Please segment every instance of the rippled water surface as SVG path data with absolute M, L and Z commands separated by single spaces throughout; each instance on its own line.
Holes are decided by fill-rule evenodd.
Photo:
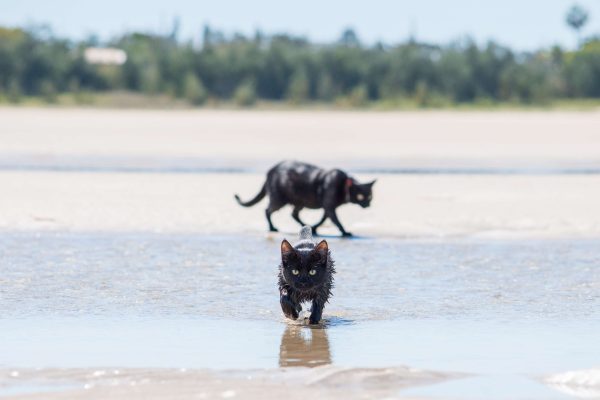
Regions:
M 0 313 L 4 318 L 34 316 L 178 316 L 281 321 L 276 281 L 280 236 L 205 236 L 162 234 L 80 233 L 4 233 L 0 248 L 3 272 L 0 278 Z M 326 307 L 325 316 L 334 321 L 351 321 L 447 318 L 470 319 L 515 320 L 573 318 L 598 319 L 600 312 L 600 246 L 596 240 L 510 241 L 411 241 L 376 239 L 342 240 L 330 237 L 330 246 L 337 264 L 336 286 L 331 304 Z

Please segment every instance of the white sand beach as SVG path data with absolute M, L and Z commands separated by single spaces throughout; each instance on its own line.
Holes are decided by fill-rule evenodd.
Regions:
M 282 159 L 297 159 L 348 169 L 364 167 L 451 168 L 546 168 L 588 168 L 600 166 L 600 112 L 411 112 L 407 113 L 228 111 L 128 111 L 0 108 L 0 188 L 0 229 L 113 230 L 176 232 L 264 232 L 263 211 L 266 201 L 250 209 L 242 209 L 232 200 L 235 192 L 248 199 L 260 189 L 267 168 Z M 600 174 L 505 175 L 500 172 L 492 175 L 380 175 L 357 176 L 362 179 L 378 178 L 372 207 L 366 211 L 350 204 L 340 209 L 341 220 L 356 234 L 402 237 L 484 235 L 544 237 L 597 237 L 600 229 Z M 161 168 L 165 164 L 190 163 L 195 165 L 252 168 L 253 174 L 118 173 L 110 170 L 123 165 Z M 275 223 L 288 232 L 297 230 L 286 209 L 274 214 Z M 318 220 L 320 213 L 307 210 L 305 220 Z M 107 169 L 106 173 L 85 171 L 90 165 Z M 60 172 L 66 159 L 72 172 Z M 326 226 L 323 233 L 335 233 L 333 226 Z
M 267 199 L 252 208 L 242 208 L 234 201 L 233 194 L 238 192 L 244 199 L 256 195 L 265 178 L 257 174 L 157 174 L 0 171 L 0 184 L 5 194 L 0 197 L 0 230 L 130 231 L 221 233 L 263 233 L 267 228 L 264 213 Z M 599 237 L 600 228 L 600 175 L 557 175 L 543 176 L 507 175 L 477 176 L 445 175 L 384 175 L 378 177 L 372 207 L 363 209 L 355 205 L 345 205 L 339 209 L 340 218 L 350 231 L 358 235 L 402 237 L 440 237 L 473 236 L 502 237 Z M 291 209 L 287 207 L 274 214 L 274 222 L 283 232 L 295 232 L 298 227 L 290 215 Z M 300 214 L 306 221 L 317 221 L 322 211 L 305 210 Z M 322 233 L 337 234 L 336 229 L 329 221 L 323 229 Z M 366 180 L 374 176 L 359 176 Z
M 546 162 L 579 164 L 588 161 L 600 162 L 600 111 L 582 112 L 508 112 L 504 111 L 469 112 L 427 111 L 422 112 L 278 111 L 154 111 L 61 109 L 0 108 L 0 155 L 29 155 L 39 157 L 82 156 L 195 157 L 209 159 L 260 161 L 292 158 L 330 164 L 361 160 L 387 160 L 405 163 L 426 164 L 441 161 L 492 163 L 521 163 L 527 165 Z

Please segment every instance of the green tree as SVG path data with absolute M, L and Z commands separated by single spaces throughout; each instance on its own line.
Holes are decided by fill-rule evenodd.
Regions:
M 23 96 L 39 96 L 53 102 L 61 93 L 71 92 L 83 95 L 102 90 L 124 90 L 151 95 L 163 94 L 184 98 L 195 104 L 201 104 L 209 98 L 231 101 L 244 106 L 253 104 L 259 99 L 275 101 L 288 100 L 297 103 L 315 100 L 359 106 L 367 105 L 370 101 L 389 100 L 389 104 L 401 104 L 407 98 L 425 106 L 433 106 L 449 101 L 459 102 L 494 101 L 544 102 L 565 97 L 600 98 L 600 51 L 597 40 L 589 40 L 573 52 L 558 47 L 531 52 L 514 52 L 495 43 L 480 45 L 468 39 L 442 46 L 420 43 L 414 40 L 393 45 L 379 43 L 373 47 L 362 44 L 353 30 L 346 30 L 339 41 L 327 45 L 311 43 L 304 38 L 283 34 L 270 36 L 257 33 L 252 38 L 240 34 L 230 35 L 205 27 L 203 46 L 178 40 L 176 23 L 171 33 L 162 35 L 132 32 L 105 43 L 96 38 L 76 42 L 54 37 L 49 30 L 0 28 L 0 89 L 4 98 L 16 102 Z M 115 47 L 126 51 L 127 59 L 124 65 L 98 65 L 88 63 L 83 55 L 88 46 Z M 588 19 L 587 12 L 580 8 L 571 12 L 567 22 L 579 33 Z
M 51 103 L 55 103 L 57 99 L 57 91 L 55 86 L 53 82 L 49 80 L 44 80 L 40 85 L 40 93 L 42 97 L 46 102 Z
M 309 97 L 310 83 L 305 69 L 301 68 L 292 76 L 289 84 L 286 95 L 287 99 L 295 103 L 301 103 L 306 101 Z
M 325 72 L 320 74 L 317 87 L 317 99 L 325 101 L 332 101 L 336 97 L 337 93 L 335 89 L 333 79 L 329 74 Z
M 8 85 L 7 92 L 7 96 L 8 100 L 12 103 L 18 103 L 21 101 L 22 95 L 22 90 L 19 83 L 16 79 L 12 79 L 9 83 Z
M 349 104 L 354 107 L 360 107 L 366 105 L 368 101 L 368 92 L 367 88 L 365 84 L 361 84 L 352 89 L 348 97 Z
M 572 97 L 589 97 L 600 98 L 600 39 L 590 41 L 584 45 L 580 51 L 569 54 L 564 66 L 563 72 L 567 88 L 567 94 Z
M 360 41 L 357 34 L 356 33 L 352 28 L 348 28 L 343 31 L 339 40 L 339 43 L 343 45 L 344 46 L 352 47 L 356 47 L 360 46 Z
M 246 80 L 239 85 L 235 91 L 233 98 L 236 104 L 243 106 L 249 106 L 253 105 L 256 101 L 256 87 L 254 82 L 250 80 Z
M 186 76 L 184 82 L 184 97 L 191 103 L 197 105 L 201 105 L 207 100 L 208 96 L 206 89 L 202 83 L 194 73 L 190 72 Z
M 574 5 L 568 10 L 566 17 L 566 21 L 569 26 L 576 32 L 577 38 L 578 46 L 581 46 L 581 30 L 586 23 L 588 19 L 589 15 L 585 9 L 578 5 Z

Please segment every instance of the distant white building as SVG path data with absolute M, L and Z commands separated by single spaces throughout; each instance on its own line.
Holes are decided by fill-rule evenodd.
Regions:
M 114 48 L 107 48 L 91 47 L 85 49 L 84 54 L 85 61 L 91 64 L 114 65 L 122 65 L 126 62 L 127 58 L 126 52 L 120 49 Z

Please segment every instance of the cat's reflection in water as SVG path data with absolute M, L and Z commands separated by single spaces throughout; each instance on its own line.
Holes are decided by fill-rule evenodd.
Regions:
M 288 325 L 283 334 L 280 347 L 279 360 L 280 367 L 315 367 L 332 363 L 329 341 L 327 334 L 327 330 L 322 327 L 315 327 Z

